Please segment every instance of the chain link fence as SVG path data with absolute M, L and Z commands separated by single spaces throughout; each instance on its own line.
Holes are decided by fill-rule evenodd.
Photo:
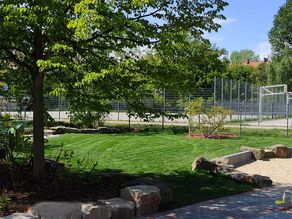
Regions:
M 232 115 L 229 120 L 252 121 L 257 121 L 259 116 L 259 87 L 256 86 L 245 81 L 237 81 L 229 79 L 219 78 L 214 78 L 213 86 L 205 88 L 195 89 L 191 92 L 183 96 L 164 90 L 159 93 L 154 99 L 144 99 L 140 101 L 148 108 L 155 111 L 161 111 L 167 113 L 183 113 L 186 103 L 199 97 L 204 97 L 206 107 L 207 106 L 217 105 L 232 110 Z M 32 118 L 32 103 L 30 98 L 26 97 L 19 101 L 12 97 L 0 97 L 0 113 L 18 114 L 25 118 Z M 286 95 L 277 95 L 262 98 L 262 118 L 266 119 L 285 118 L 286 114 Z M 58 96 L 45 96 L 45 104 L 48 111 L 54 119 L 58 119 L 65 120 L 69 118 L 68 112 L 70 104 L 70 100 L 63 95 Z M 129 109 L 126 103 L 122 101 L 112 101 L 110 104 L 112 109 L 110 114 L 107 119 L 110 120 L 123 120 L 127 121 L 129 117 L 127 113 Z M 158 122 L 179 122 L 186 123 L 186 119 L 168 120 L 167 120 L 162 117 L 154 121 Z M 291 107 L 288 107 L 288 116 L 291 115 Z M 137 121 L 141 121 L 138 117 Z

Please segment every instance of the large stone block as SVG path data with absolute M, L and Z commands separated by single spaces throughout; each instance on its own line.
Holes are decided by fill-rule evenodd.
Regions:
M 80 203 L 60 202 L 43 202 L 36 204 L 29 209 L 29 213 L 42 219 L 80 219 L 81 217 L 81 205 Z
M 252 147 L 241 146 L 240 150 L 241 152 L 246 151 L 251 151 L 253 154 L 256 160 L 261 160 L 265 159 L 265 153 L 264 149 L 250 148 Z
M 267 159 L 271 158 L 275 158 L 275 154 L 274 150 L 269 149 L 265 149 L 265 151 L 264 149 L 265 155 L 264 154 L 265 158 L 269 158 Z
M 160 192 L 159 188 L 155 186 L 143 185 L 137 185 L 139 186 L 134 186 L 123 188 L 120 192 L 120 194 L 121 198 L 134 202 L 136 206 L 136 212 L 137 216 L 140 216 L 153 214 L 157 212 L 159 208 L 160 202 L 161 201 Z
M 82 219 L 111 219 L 111 210 L 109 206 L 93 204 L 82 204 Z
M 289 151 L 287 147 L 283 146 L 278 146 L 274 148 L 274 153 L 275 151 L 276 158 L 288 158 L 289 156 Z
M 192 168 L 193 172 L 195 170 L 201 169 L 209 171 L 211 173 L 216 173 L 217 169 L 217 165 L 213 162 L 212 162 L 201 156 L 197 158 L 192 164 Z
M 13 214 L 5 217 L 2 219 L 38 219 L 38 217 L 36 216 L 30 215 L 32 214 L 24 213 L 15 213 Z
M 237 166 L 254 161 L 254 156 L 252 151 L 246 150 L 248 151 L 244 151 L 237 153 L 228 155 L 221 158 L 221 162 L 220 164 L 220 159 L 215 159 L 217 165 L 230 165 Z
M 133 202 L 129 201 L 119 198 L 112 198 L 114 199 L 100 200 L 99 202 L 106 205 L 110 207 L 111 211 L 111 219 L 130 219 L 134 217 L 135 215 L 135 205 Z
M 282 145 L 275 145 L 273 146 L 272 147 L 273 151 L 274 151 L 276 159 L 277 158 L 287 158 L 291 157 L 289 155 L 289 149 L 286 147 Z
M 288 147 L 289 154 L 289 158 L 292 158 L 292 147 Z
M 225 174 L 234 180 L 234 181 L 241 182 L 246 182 L 247 178 L 247 174 L 246 173 L 238 172 L 233 172 L 231 173 L 230 173 Z
M 133 180 L 129 183 L 127 183 L 124 187 L 140 185 L 150 185 L 158 187 L 160 191 L 161 200 L 160 205 L 162 206 L 166 206 L 172 202 L 173 200 L 173 192 L 171 188 L 167 185 L 158 179 L 157 178 L 143 177 L 142 178 L 138 178 Z
M 246 181 L 250 183 L 254 184 L 260 187 L 264 187 L 271 186 L 273 182 L 272 181 L 270 178 L 270 177 L 254 174 L 253 175 L 249 175 L 246 177 Z

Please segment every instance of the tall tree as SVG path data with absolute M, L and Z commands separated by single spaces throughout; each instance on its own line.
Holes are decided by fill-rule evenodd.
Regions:
M 273 26 L 269 33 L 269 40 L 272 46 L 272 49 L 275 55 L 279 55 L 281 54 L 285 47 L 285 46 L 292 47 L 292 23 L 291 25 L 292 19 L 292 1 L 287 1 L 279 10 L 277 14 L 275 15 L 274 20 Z
M 238 64 L 243 63 L 248 59 L 250 61 L 258 61 L 259 59 L 259 55 L 255 54 L 256 53 L 252 50 L 248 49 L 244 49 L 244 50 L 237 51 L 233 51 L 230 56 L 230 60 L 232 64 Z
M 230 79 L 237 80 L 246 81 L 250 83 L 254 83 L 258 84 L 258 82 L 257 69 L 251 66 L 242 64 L 232 64 L 230 65 L 229 65 L 225 74 L 224 77 L 226 77 Z
M 268 69 L 267 67 L 268 73 L 268 83 L 271 84 L 286 84 L 288 85 L 288 89 L 291 90 L 292 88 L 292 49 L 287 46 L 286 46 L 281 53 L 281 56 L 273 56 L 272 61 L 272 62 L 268 64 Z
M 52 89 L 58 90 L 79 91 L 78 95 L 86 94 L 86 89 L 91 86 L 102 91 L 99 98 L 111 98 L 117 95 L 130 99 L 137 98 L 136 91 L 145 84 L 149 75 L 137 65 L 138 58 L 131 53 L 132 48 L 150 47 L 154 49 L 158 42 L 166 45 L 181 40 L 180 32 L 185 30 L 190 31 L 191 35 L 196 38 L 201 37 L 204 31 L 217 30 L 220 26 L 214 22 L 214 18 L 224 18 L 220 13 L 227 4 L 222 0 L 203 0 L 199 1 L 185 0 L 118 0 L 114 1 L 92 0 L 2 0 L 0 4 L 0 60 L 5 61 L 7 69 L 17 70 L 25 78 L 29 78 L 32 83 L 31 92 L 33 99 L 33 133 L 34 137 L 33 150 L 34 157 L 33 172 L 35 179 L 42 182 L 44 178 L 43 104 L 43 94 L 44 82 L 49 83 Z
M 213 47 L 209 41 L 205 40 L 191 39 L 186 32 L 184 40 L 170 45 L 161 44 L 157 46 L 158 48 L 156 51 L 148 55 L 147 60 L 151 66 L 152 70 L 149 70 L 153 76 L 155 87 L 165 88 L 176 93 L 185 95 L 187 92 L 191 92 L 195 90 L 195 88 L 213 85 L 214 76 L 222 74 L 226 69 L 227 63 L 226 50 Z

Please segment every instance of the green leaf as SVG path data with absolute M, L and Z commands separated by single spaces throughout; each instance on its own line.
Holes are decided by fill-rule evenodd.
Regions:
M 275 204 L 280 205 L 280 204 L 284 204 L 285 203 L 281 200 L 277 200 L 276 199 Z

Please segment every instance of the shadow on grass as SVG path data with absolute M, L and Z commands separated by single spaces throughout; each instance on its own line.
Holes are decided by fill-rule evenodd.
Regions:
M 174 201 L 170 207 L 171 208 L 175 208 L 207 200 L 235 194 L 250 191 L 254 188 L 250 185 L 239 183 L 232 180 L 223 175 L 212 175 L 204 171 L 188 172 L 190 171 L 181 171 L 170 175 L 162 175 L 156 176 L 172 188 L 174 193 Z
M 157 178 L 164 183 L 170 187 L 173 191 L 174 201 L 167 206 L 165 206 L 160 210 L 165 210 L 172 209 L 199 202 L 211 199 L 227 196 L 244 192 L 251 191 L 254 187 L 246 184 L 235 182 L 223 175 L 212 175 L 204 171 L 198 171 L 194 172 L 188 171 L 181 171 L 175 172 L 171 174 L 166 175 L 160 174 L 145 174 L 141 173 L 137 174 L 130 174 L 124 173 L 120 170 L 116 169 L 98 169 L 91 174 L 90 177 L 84 173 L 79 174 L 81 178 L 85 178 L 91 181 L 98 181 L 102 184 L 113 184 L 117 185 L 113 188 L 119 189 L 125 186 L 129 182 L 136 178 L 141 177 L 152 177 Z M 118 193 L 118 190 L 113 193 Z

